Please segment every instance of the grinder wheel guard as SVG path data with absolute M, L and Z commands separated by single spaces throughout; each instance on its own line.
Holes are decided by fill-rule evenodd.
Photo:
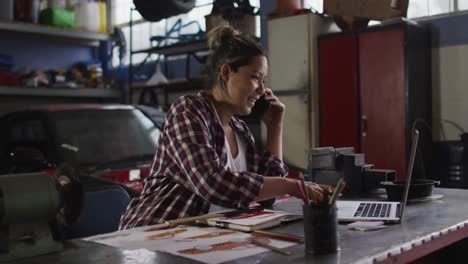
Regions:
M 133 0 L 134 4 L 137 10 L 145 20 L 156 22 L 162 19 L 181 14 L 186 13 L 193 9 L 195 5 L 196 1 L 194 0 Z
M 66 235 L 64 232 L 66 228 L 76 222 L 76 221 L 80 215 L 82 209 L 84 196 L 84 190 L 79 178 L 79 173 L 76 168 L 68 164 L 64 164 L 58 167 L 55 175 L 56 183 L 56 188 L 60 195 L 61 201 L 55 220 L 50 223 L 52 230 L 52 234 L 55 240 L 60 241 L 66 239 Z

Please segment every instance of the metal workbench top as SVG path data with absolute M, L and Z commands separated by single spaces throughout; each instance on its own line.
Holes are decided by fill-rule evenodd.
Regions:
M 285 256 L 272 252 L 268 252 L 229 262 L 227 263 L 311 263 L 372 263 L 376 261 L 390 261 L 405 262 L 411 259 L 404 258 L 405 253 L 412 252 L 412 258 L 419 256 L 413 252 L 421 251 L 420 256 L 427 254 L 428 246 L 430 251 L 440 248 L 468 236 L 468 207 L 466 203 L 468 199 L 468 190 L 435 188 L 434 194 L 443 194 L 442 198 L 425 202 L 409 203 L 405 211 L 405 216 L 401 224 L 395 224 L 379 230 L 365 232 L 348 230 L 346 225 L 339 225 L 339 235 L 340 251 L 336 253 L 318 257 L 305 254 L 303 243 L 289 248 L 293 255 Z M 13 262 L 18 264 L 29 263 L 112 263 L 116 264 L 131 263 L 169 263 L 173 264 L 184 263 L 197 263 L 192 260 L 160 252 L 154 252 L 146 250 L 124 250 L 82 240 L 74 240 L 66 242 L 64 251 L 57 253 L 22 260 Z M 275 231 L 303 236 L 303 222 L 297 222 L 271 229 Z M 296 201 L 288 201 L 275 205 L 275 209 L 296 212 L 301 212 L 302 208 L 300 202 Z

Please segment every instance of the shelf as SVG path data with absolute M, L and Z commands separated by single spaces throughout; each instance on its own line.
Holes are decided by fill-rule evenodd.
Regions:
M 155 53 L 167 56 L 177 55 L 182 54 L 193 53 L 203 51 L 208 51 L 208 45 L 205 39 L 202 40 L 196 40 L 188 42 L 181 42 L 171 45 L 160 47 L 155 47 L 147 49 L 133 51 L 132 54 L 145 53 Z
M 53 97 L 94 98 L 98 98 L 119 99 L 121 95 L 120 96 L 120 92 L 114 89 L 87 88 L 38 88 L 24 87 L 4 86 L 0 86 L 0 95 L 15 96 L 34 96 Z
M 0 21 L 0 31 L 5 31 L 26 34 L 33 34 L 52 37 L 64 39 L 70 39 L 79 40 L 83 42 L 91 43 L 99 41 L 106 41 L 111 39 L 110 35 L 102 33 L 96 32 L 85 31 L 76 29 L 57 27 L 53 26 L 19 22 L 10 22 Z
M 133 91 L 133 89 L 147 89 L 162 90 L 165 92 L 176 92 L 191 91 L 200 90 L 204 89 L 204 80 L 199 78 L 196 79 L 192 79 L 188 80 L 184 79 L 180 80 L 174 80 L 167 83 L 160 84 L 154 85 L 140 84 L 136 84 L 131 87 Z

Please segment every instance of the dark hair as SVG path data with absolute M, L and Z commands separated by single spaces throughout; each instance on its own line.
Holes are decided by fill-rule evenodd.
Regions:
M 207 63 L 208 69 L 208 88 L 211 89 L 216 84 L 220 84 L 223 89 L 225 87 L 220 76 L 220 69 L 223 64 L 228 64 L 233 71 L 237 71 L 239 67 L 250 64 L 252 58 L 258 56 L 266 56 L 266 51 L 256 39 L 235 29 L 231 26 L 223 25 L 215 28 L 208 32 L 208 44 L 211 53 Z

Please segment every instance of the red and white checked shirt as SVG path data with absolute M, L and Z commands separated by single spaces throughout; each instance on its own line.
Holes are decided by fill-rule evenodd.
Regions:
M 145 179 L 143 191 L 139 197 L 132 199 L 121 219 L 119 228 L 124 229 L 160 223 L 168 220 L 208 213 L 211 204 L 231 208 L 245 208 L 256 199 L 263 183 L 263 176 L 286 176 L 287 168 L 281 160 L 266 152 L 260 156 L 256 151 L 253 136 L 245 123 L 236 117 L 231 118 L 231 125 L 246 143 L 247 171 L 233 174 L 227 166 L 227 157 L 224 131 L 218 119 L 208 94 L 201 91 L 198 95 L 183 96 L 173 103 L 167 115 L 157 147 L 151 176 Z

